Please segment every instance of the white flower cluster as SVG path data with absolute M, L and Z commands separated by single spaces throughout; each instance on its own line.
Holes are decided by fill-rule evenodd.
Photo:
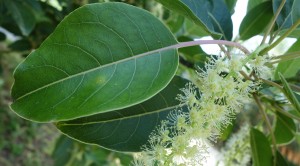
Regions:
M 244 101 L 249 101 L 251 93 L 255 91 L 259 84 L 251 80 L 245 80 L 240 73 L 246 65 L 248 69 L 251 69 L 260 73 L 265 61 L 265 58 L 255 61 L 246 59 L 241 56 L 233 56 L 229 59 L 220 57 L 210 59 L 205 65 L 205 69 L 200 69 L 197 73 L 198 77 L 194 84 L 189 83 L 182 90 L 183 94 L 179 95 L 178 98 L 182 105 L 187 107 L 190 112 L 184 112 L 180 110 L 174 111 L 168 116 L 168 120 L 163 122 L 161 126 L 150 136 L 149 144 L 144 146 L 144 150 L 139 158 L 134 163 L 134 165 L 147 165 L 145 166 L 160 165 L 166 166 L 173 165 L 181 165 L 186 166 L 201 165 L 205 164 L 206 158 L 208 155 L 209 141 L 215 141 L 221 133 L 222 129 L 227 126 L 239 111 Z
M 238 133 L 232 135 L 227 142 L 224 148 L 224 149 L 221 150 L 222 158 L 223 165 L 238 166 L 243 165 L 247 165 L 249 162 L 251 158 L 250 136 L 250 129 L 249 125 L 245 124 L 238 132 Z

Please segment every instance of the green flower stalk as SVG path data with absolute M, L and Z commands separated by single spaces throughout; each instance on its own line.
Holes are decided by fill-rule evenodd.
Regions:
M 160 127 L 151 134 L 148 145 L 143 146 L 144 150 L 136 160 L 133 165 L 144 165 L 148 166 L 155 165 L 169 166 L 178 165 L 190 166 L 197 165 L 204 165 L 209 154 L 208 149 L 211 146 L 209 142 L 214 142 L 222 134 L 222 130 L 231 123 L 237 113 L 241 110 L 243 103 L 251 100 L 251 93 L 255 92 L 261 83 L 250 80 L 245 80 L 239 71 L 248 72 L 254 71 L 259 76 L 269 76 L 269 72 L 270 68 L 264 66 L 267 61 L 267 57 L 261 57 L 254 56 L 255 59 L 247 58 L 240 56 L 232 55 L 230 59 L 226 57 L 220 57 L 210 58 L 206 64 L 204 69 L 198 69 L 197 74 L 197 78 L 194 84 L 190 83 L 182 90 L 183 94 L 179 94 L 177 98 L 183 105 L 187 105 L 189 112 L 184 112 L 178 109 L 169 114 L 168 119 L 162 123 Z M 265 71 L 268 74 L 264 75 Z

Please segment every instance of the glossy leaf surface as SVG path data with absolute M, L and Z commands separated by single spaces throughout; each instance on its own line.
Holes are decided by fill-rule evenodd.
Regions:
M 265 135 L 258 130 L 253 128 L 252 127 L 250 134 L 250 140 L 252 155 L 253 165 L 256 166 L 271 166 L 272 164 L 272 153 L 269 141 L 268 140 Z
M 178 62 L 177 50 L 173 49 L 160 52 L 148 52 L 178 43 L 169 30 L 159 20 L 149 13 L 144 10 L 122 3 L 101 3 L 97 4 L 87 5 L 76 10 L 69 15 L 58 25 L 53 34 L 50 35 L 38 49 L 30 54 L 17 68 L 14 73 L 15 82 L 12 91 L 12 96 L 14 101 L 11 107 L 16 113 L 25 118 L 36 121 L 43 122 L 49 122 L 74 119 L 80 117 L 123 108 L 139 103 L 155 95 L 169 83 L 177 70 Z
M 232 36 L 233 27 L 231 17 L 230 11 L 228 10 L 227 5 L 223 2 L 225 1 L 215 0 L 209 0 L 211 1 L 203 0 L 156 0 L 168 8 L 177 12 L 183 15 L 192 20 L 201 27 L 206 30 L 213 34 L 220 34 L 227 40 L 231 40 Z
M 272 10 L 272 3 L 271 1 L 267 1 L 256 6 L 251 10 L 247 13 L 242 22 L 240 26 L 239 32 L 241 41 L 242 40 L 245 40 L 250 38 L 261 33 L 262 33 L 269 23 L 273 15 Z
M 140 151 L 141 146 L 146 144 L 149 138 L 150 133 L 155 129 L 157 125 L 160 125 L 161 121 L 166 119 L 167 115 L 172 111 L 179 107 L 180 102 L 175 99 L 177 94 L 181 93 L 180 88 L 183 88 L 187 81 L 179 77 L 174 77 L 170 84 L 163 90 L 149 100 L 137 105 L 127 108 L 121 110 L 104 113 L 65 122 L 60 122 L 57 124 L 57 128 L 67 135 L 82 142 L 99 145 L 109 149 L 120 151 Z M 181 108 L 184 110 L 187 108 Z

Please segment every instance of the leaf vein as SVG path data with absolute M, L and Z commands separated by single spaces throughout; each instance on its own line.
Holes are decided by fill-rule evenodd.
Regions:
M 85 104 L 95 95 L 110 81 L 113 77 L 115 73 L 116 69 L 116 65 L 115 64 L 114 69 L 111 75 L 107 81 L 94 92 L 87 97 L 78 107 L 79 108 L 80 108 Z
M 76 91 L 78 90 L 82 83 L 84 79 L 85 75 L 83 75 L 81 81 L 79 83 L 70 95 L 65 98 L 56 104 L 52 106 L 52 109 L 56 107 L 60 104 L 62 103 L 75 94 Z

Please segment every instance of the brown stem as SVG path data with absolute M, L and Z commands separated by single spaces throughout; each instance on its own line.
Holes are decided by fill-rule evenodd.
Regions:
M 286 116 L 291 118 L 294 119 L 298 120 L 300 123 L 300 118 L 292 114 L 291 114 L 284 110 L 276 104 L 274 106 L 272 103 L 272 105 L 276 110 L 277 111 L 285 115 Z
M 258 106 L 260 114 L 261 114 L 267 125 L 267 127 L 270 133 L 273 146 L 272 149 L 273 157 L 274 155 L 273 164 L 275 166 L 276 164 L 276 150 L 277 152 L 276 140 L 274 134 L 272 130 L 272 127 L 270 122 L 264 109 L 262 104 L 260 100 L 256 94 L 253 94 L 253 97 Z
M 283 35 L 278 38 L 280 39 L 278 39 L 268 47 L 263 50 L 259 53 L 259 55 L 263 55 L 265 54 L 276 46 L 284 39 L 292 32 L 300 25 L 300 19 L 294 24 L 292 24 L 294 25 L 287 30 L 289 31 L 286 31 Z
M 277 88 L 282 90 L 284 88 L 282 86 L 272 81 L 271 81 L 264 79 L 260 78 L 260 80 L 269 85 L 274 86 L 272 87 L 277 87 Z

